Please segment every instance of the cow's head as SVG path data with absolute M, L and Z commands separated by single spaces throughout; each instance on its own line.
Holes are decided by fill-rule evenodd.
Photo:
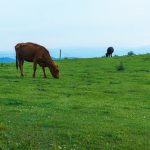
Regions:
M 50 68 L 50 71 L 53 77 L 57 79 L 59 79 L 59 72 L 58 65 L 54 65 L 56 66 Z

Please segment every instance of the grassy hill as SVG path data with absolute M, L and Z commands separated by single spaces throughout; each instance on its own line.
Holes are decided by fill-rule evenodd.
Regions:
M 150 55 L 130 56 L 107 58 L 79 59 L 57 61 L 60 67 L 60 80 L 53 79 L 50 74 L 48 78 L 44 80 L 42 70 L 39 66 L 37 70 L 37 75 L 36 79 L 32 79 L 32 63 L 25 63 L 24 69 L 25 77 L 21 79 L 19 72 L 16 71 L 15 64 L 0 64 L 0 149 L 35 150 L 45 150 L 49 149 L 54 150 L 60 149 L 69 150 L 124 150 L 146 150 L 150 149 L 150 66 Z M 116 68 L 120 63 L 121 62 L 125 70 L 120 70 Z M 51 73 L 47 69 L 47 75 Z

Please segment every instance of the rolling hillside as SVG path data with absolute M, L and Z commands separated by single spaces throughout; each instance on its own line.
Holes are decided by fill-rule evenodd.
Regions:
M 7 64 L 4 63 L 0 64 L 0 145 L 0 149 L 35 150 L 45 150 L 49 149 L 54 150 L 60 149 L 69 150 L 109 150 L 148 150 L 150 147 L 150 95 L 150 55 L 141 55 L 137 56 L 131 56 L 107 58 L 77 59 L 57 61 L 60 68 L 60 80 L 53 79 L 50 74 L 46 80 L 43 77 L 42 69 L 38 66 L 36 79 L 32 78 L 32 63 L 25 63 L 24 69 L 25 77 L 21 78 L 15 67 L 15 63 Z M 51 73 L 47 70 L 47 75 Z
M 15 59 L 14 59 L 7 57 L 0 57 L 0 63 L 10 63 L 15 62 Z

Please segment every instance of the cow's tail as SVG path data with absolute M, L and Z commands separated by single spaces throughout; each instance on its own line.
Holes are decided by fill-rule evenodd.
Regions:
M 16 67 L 18 71 L 18 58 L 16 53 Z
M 18 53 L 17 55 L 18 51 L 17 49 L 19 48 L 19 44 L 18 43 L 15 47 L 16 55 L 16 67 L 18 71 L 18 55 L 17 57 Z

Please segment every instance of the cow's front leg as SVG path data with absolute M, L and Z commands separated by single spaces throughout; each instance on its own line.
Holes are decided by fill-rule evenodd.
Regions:
M 37 66 L 37 62 L 35 60 L 33 63 L 33 78 L 35 78 L 35 75 Z
M 45 67 L 42 67 L 44 75 L 44 78 L 47 78 L 45 71 Z

